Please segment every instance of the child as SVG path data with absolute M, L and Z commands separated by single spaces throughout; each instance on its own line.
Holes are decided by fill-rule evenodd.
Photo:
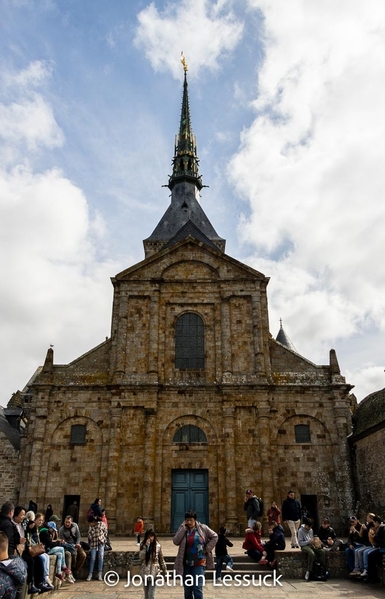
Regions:
M 273 520 L 269 528 L 269 540 L 264 545 L 264 550 L 262 556 L 262 558 L 259 563 L 262 565 L 267 564 L 273 569 L 276 569 L 277 565 L 277 561 L 275 558 L 275 550 L 284 550 L 286 545 L 285 540 L 284 534 L 284 530 L 281 525 L 274 521 Z
M 165 577 L 167 573 L 167 569 L 163 555 L 161 546 L 157 539 L 155 531 L 152 529 L 148 529 L 145 533 L 144 539 L 140 547 L 139 557 L 142 563 L 140 571 L 143 580 L 144 596 L 145 599 L 154 599 L 156 586 L 154 581 L 161 571 Z
M 216 563 L 216 580 L 219 581 L 221 580 L 221 574 L 222 564 L 225 563 L 227 570 L 233 571 L 233 562 L 232 558 L 228 554 L 227 550 L 227 546 L 233 547 L 233 543 L 226 537 L 226 528 L 221 526 L 216 546 L 215 545 Z
M 141 534 L 143 533 L 144 527 L 144 522 L 142 518 L 140 517 L 138 517 L 134 527 L 134 534 L 136 534 L 137 538 L 137 546 L 140 546 Z
M 87 581 L 91 581 L 96 558 L 96 553 L 98 553 L 98 580 L 103 582 L 103 576 L 104 548 L 107 537 L 107 530 L 104 523 L 100 519 L 100 517 L 94 516 L 90 516 L 88 519 L 89 525 L 88 538 L 91 552 L 90 554 L 89 573 L 86 579 Z

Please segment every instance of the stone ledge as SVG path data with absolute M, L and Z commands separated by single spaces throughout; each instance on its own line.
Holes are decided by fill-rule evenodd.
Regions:
M 300 551 L 295 551 L 285 550 L 275 552 L 278 564 L 279 573 L 286 579 L 299 579 L 303 578 L 306 571 L 307 561 L 307 555 Z M 345 555 L 345 551 L 334 552 L 329 550 L 326 554 L 326 559 L 327 569 L 333 579 L 349 579 L 349 574 Z M 381 586 L 385 586 L 385 553 L 382 556 L 382 567 L 378 568 Z

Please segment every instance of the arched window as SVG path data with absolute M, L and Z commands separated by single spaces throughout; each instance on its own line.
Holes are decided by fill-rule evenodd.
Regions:
M 300 424 L 295 426 L 295 437 L 296 443 L 310 443 L 311 441 L 310 432 L 310 428 L 308 425 L 304 425 Z
M 193 443 L 207 443 L 207 438 L 203 430 L 198 427 L 194 425 L 185 425 L 178 429 L 174 436 L 173 441 L 175 443 L 184 443 L 188 444 Z
M 178 369 L 203 369 L 205 365 L 204 352 L 204 324 L 202 318 L 198 315 L 190 312 L 181 315 L 177 320 L 175 334 L 175 367 Z

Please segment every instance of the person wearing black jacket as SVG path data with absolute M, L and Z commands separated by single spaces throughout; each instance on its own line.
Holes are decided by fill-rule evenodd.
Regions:
M 218 538 L 217 542 L 215 546 L 216 564 L 216 580 L 221 580 L 221 572 L 223 563 L 227 564 L 226 565 L 226 569 L 232 571 L 233 569 L 233 561 L 230 555 L 228 555 L 227 546 L 233 547 L 233 543 L 226 537 L 226 527 L 220 527 L 219 532 Z
M 275 550 L 284 550 L 286 546 L 283 527 L 273 520 L 269 528 L 269 540 L 264 545 L 264 550 L 262 556 L 262 558 L 259 563 L 262 565 L 269 564 L 272 569 L 276 569 L 277 565 L 277 561 L 275 558 Z
M 287 523 L 291 533 L 291 548 L 299 548 L 297 534 L 300 524 L 301 516 L 301 507 L 299 502 L 295 498 L 295 494 L 293 490 L 289 490 L 287 494 L 287 498 L 283 501 L 282 508 L 282 517 L 283 523 Z
M 348 537 L 348 546 L 345 551 L 348 569 L 351 573 L 354 569 L 354 552 L 355 548 L 360 547 L 364 544 L 362 541 L 362 532 L 361 530 L 363 526 L 359 521 L 356 516 L 350 516 L 350 525 Z
M 2 505 L 0 515 L 0 531 L 3 531 L 6 535 L 8 539 L 9 544 L 8 546 L 9 556 L 15 555 L 17 546 L 20 544 L 20 535 L 15 524 L 12 521 L 14 513 L 14 505 L 11 501 L 7 501 Z
M 252 528 L 254 524 L 258 519 L 260 510 L 259 502 L 257 498 L 253 493 L 251 489 L 246 490 L 244 505 L 244 509 L 246 513 L 248 521 L 248 528 Z
M 381 522 L 374 537 L 374 541 L 376 550 L 372 552 L 368 555 L 368 565 L 366 581 L 370 582 L 377 582 L 379 581 L 377 569 L 377 564 L 382 564 L 382 558 L 385 553 L 385 524 Z

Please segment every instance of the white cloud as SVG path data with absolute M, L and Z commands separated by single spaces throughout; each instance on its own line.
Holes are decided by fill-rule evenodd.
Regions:
M 171 3 L 160 13 L 153 2 L 138 14 L 139 25 L 136 32 L 135 43 L 138 48 L 143 49 L 147 58 L 155 71 L 170 71 L 175 78 L 180 79 L 181 68 L 180 61 L 180 52 L 184 51 L 191 76 L 198 76 L 199 70 L 203 67 L 213 70 L 217 70 L 224 53 L 232 51 L 241 39 L 243 28 L 242 23 L 237 20 L 230 8 L 231 2 L 220 0 L 216 2 L 205 0 L 184 0 L 180 2 Z
M 317 347 L 316 354 L 321 353 L 327 343 L 331 346 L 336 339 L 346 337 L 372 323 L 385 330 L 385 239 L 382 233 L 385 221 L 385 204 L 382 197 L 385 186 L 385 171 L 382 164 L 385 151 L 385 81 L 383 74 L 385 67 L 385 6 L 381 1 L 344 0 L 340 3 L 292 0 L 278 3 L 265 0 L 249 0 L 250 7 L 263 11 L 265 30 L 265 59 L 259 75 L 259 95 L 252 105 L 257 116 L 251 126 L 242 132 L 240 151 L 232 158 L 228 172 L 240 195 L 250 200 L 251 216 L 240 224 L 239 233 L 241 238 L 258 246 L 253 263 L 261 271 L 261 254 L 273 261 L 265 272 L 272 277 L 269 296 L 274 315 L 289 320 L 295 333 L 294 343 L 307 349 Z
M 109 314 L 112 294 L 109 277 L 119 269 L 118 265 L 106 260 L 100 261 L 105 243 L 105 223 L 99 214 L 91 215 L 87 199 L 83 192 L 57 168 L 41 171 L 35 170 L 33 149 L 37 147 L 43 152 L 64 142 L 64 137 L 55 119 L 51 105 L 42 94 L 33 92 L 33 100 L 25 100 L 25 96 L 31 96 L 31 87 L 36 87 L 41 76 L 40 70 L 30 66 L 21 74 L 15 76 L 9 88 L 10 104 L 0 106 L 1 153 L 11 160 L 0 168 L 0 277 L 2 284 L 0 290 L 1 338 L 1 357 L 3 366 L 0 377 L 2 393 L 0 403 L 5 406 L 12 392 L 23 386 L 39 364 L 43 362 L 49 344 L 55 344 L 55 361 L 68 362 L 102 341 L 109 334 L 108 321 L 100 321 L 100 313 Z M 35 72 L 35 76 L 24 75 Z

